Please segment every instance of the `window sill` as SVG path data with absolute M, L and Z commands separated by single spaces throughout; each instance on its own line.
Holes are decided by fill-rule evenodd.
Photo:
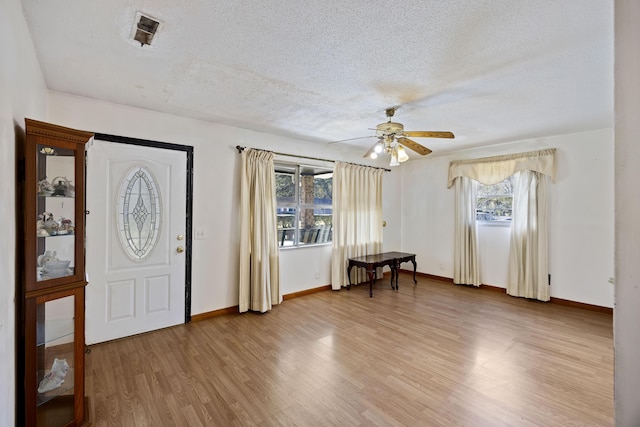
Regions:
M 485 227 L 511 227 L 511 225 L 512 221 L 477 221 L 477 225 Z
M 297 246 L 291 245 L 279 246 L 279 250 L 282 250 L 287 251 L 297 249 L 312 248 L 331 245 L 333 243 L 331 242 L 322 242 L 324 243 L 306 244 Z

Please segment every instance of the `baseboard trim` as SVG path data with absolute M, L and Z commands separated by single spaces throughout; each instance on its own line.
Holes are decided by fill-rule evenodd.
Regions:
M 204 320 L 224 315 L 231 314 L 235 314 L 239 313 L 239 306 L 234 306 L 226 308 L 207 312 L 194 315 L 193 314 L 191 318 L 191 322 L 195 322 Z M 324 291 L 330 290 L 332 289 L 331 285 L 327 285 L 319 287 L 283 295 L 283 301 Z
M 283 301 L 289 300 L 295 298 L 304 296 L 316 293 L 325 291 L 333 289 L 331 285 L 326 285 L 319 287 L 310 289 L 296 292 L 284 295 L 283 296 Z
M 453 284 L 453 279 L 451 278 L 440 276 L 430 274 L 426 273 L 416 272 L 416 276 L 420 277 L 424 277 L 433 280 L 440 281 L 448 283 Z M 411 270 L 400 269 L 399 271 L 403 273 L 412 274 L 413 274 L 413 271 Z
M 191 318 L 191 322 L 195 322 L 204 320 L 224 315 L 231 314 L 235 314 L 239 313 L 239 306 L 235 306 L 212 311 L 207 312 L 194 315 L 193 314 Z
M 613 314 L 613 308 L 600 306 L 586 303 L 578 302 L 554 297 L 550 297 L 550 302 L 555 304 L 579 308 L 587 310 L 600 312 L 608 314 Z M 425 273 L 416 272 L 416 276 L 428 278 L 428 279 L 440 281 L 453 284 L 453 278 L 444 277 Z M 506 289 L 501 287 L 485 284 L 481 284 L 478 288 L 493 291 L 501 292 L 506 294 Z M 413 274 L 413 270 L 399 269 L 400 272 L 409 274 Z
M 601 312 L 607 314 L 613 314 L 613 308 L 600 306 L 579 302 L 563 299 L 551 297 L 550 302 L 561 305 L 575 307 L 593 311 Z

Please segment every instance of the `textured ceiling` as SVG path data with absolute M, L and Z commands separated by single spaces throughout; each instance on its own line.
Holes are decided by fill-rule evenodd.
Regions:
M 401 105 L 394 118 L 410 130 L 444 130 L 456 133 L 456 140 L 416 139 L 437 153 L 464 148 L 613 126 L 613 1 L 600 0 L 395 0 L 323 0 L 230 0 L 121 0 L 97 1 L 75 0 L 21 0 L 48 89 L 321 143 L 373 134 L 370 128 L 385 120 L 384 108 Z M 137 10 L 163 22 L 152 46 L 141 46 L 130 38 Z M 358 140 L 345 143 L 368 149 L 372 141 Z

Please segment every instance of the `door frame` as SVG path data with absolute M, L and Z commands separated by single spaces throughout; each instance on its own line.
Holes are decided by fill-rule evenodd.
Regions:
M 117 143 L 142 146 L 165 149 L 169 150 L 182 151 L 186 153 L 186 185 L 185 240 L 185 315 L 184 323 L 188 323 L 191 321 L 192 255 L 192 235 L 193 213 L 193 162 L 194 147 L 190 146 L 128 137 L 99 133 L 94 133 L 94 140 L 98 140 Z M 91 166 L 87 164 L 86 166 L 87 170 Z

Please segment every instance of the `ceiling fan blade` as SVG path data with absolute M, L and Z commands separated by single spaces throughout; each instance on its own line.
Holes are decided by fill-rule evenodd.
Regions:
M 332 141 L 328 142 L 328 144 L 332 144 L 350 141 L 362 139 L 372 138 L 376 137 L 375 135 L 371 135 L 371 136 L 358 137 L 354 138 L 340 140 L 336 141 Z
M 365 154 L 363 157 L 364 158 L 370 158 L 370 155 L 374 152 L 376 147 L 381 141 L 382 140 L 378 140 Z
M 406 131 L 402 133 L 404 136 L 415 137 L 421 137 L 442 138 L 453 138 L 455 137 L 452 132 L 438 131 Z
M 410 139 L 402 137 L 398 137 L 400 138 L 397 138 L 398 143 L 399 143 L 423 156 L 429 154 L 433 151 L 425 147 Z

